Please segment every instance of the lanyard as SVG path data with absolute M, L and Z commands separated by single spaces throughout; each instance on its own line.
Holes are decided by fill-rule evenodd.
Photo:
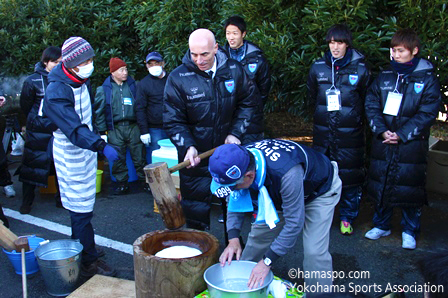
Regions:
M 343 57 L 335 59 L 333 57 L 331 58 L 332 62 L 332 86 L 328 89 L 330 90 L 334 88 L 335 89 L 336 89 L 335 85 L 334 72 L 334 63 L 339 60 L 343 58 Z
M 401 76 L 403 76 L 403 74 L 399 74 L 399 72 L 397 78 L 395 88 L 393 92 L 393 93 L 397 93 L 400 94 L 400 92 L 398 90 L 398 83 Z

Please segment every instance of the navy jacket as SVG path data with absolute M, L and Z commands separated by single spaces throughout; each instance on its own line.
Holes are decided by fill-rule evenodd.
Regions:
M 400 108 L 397 116 L 382 114 L 389 93 L 394 91 L 398 74 L 392 69 L 382 71 L 368 90 L 365 106 L 368 122 L 373 134 L 367 187 L 368 195 L 375 200 L 377 204 L 389 207 L 397 206 L 402 207 L 419 207 L 426 202 L 426 189 L 425 191 L 428 142 L 431 126 L 437 117 L 441 101 L 441 95 L 439 82 L 433 70 L 432 63 L 421 58 L 415 70 L 409 75 L 399 80 L 397 88 L 403 96 Z M 401 139 L 398 145 L 383 144 L 382 133 L 388 130 L 397 133 Z
M 160 79 L 149 74 L 138 83 L 137 88 L 137 94 L 135 102 L 135 112 L 141 135 L 149 133 L 149 128 L 163 128 L 163 99 L 164 89 L 167 81 L 168 73 L 166 73 L 164 77 Z
M 189 50 L 185 55 L 180 66 L 170 73 L 165 87 L 164 100 L 164 128 L 177 149 L 179 161 L 183 161 L 188 147 L 193 146 L 201 153 L 223 144 L 227 135 L 231 134 L 241 140 L 251 122 L 257 102 L 257 90 L 253 83 L 236 60 L 229 59 L 223 50 L 219 49 L 216 55 L 217 63 L 216 73 L 213 79 L 206 72 L 199 70 L 192 60 Z M 210 206 L 208 200 L 211 196 L 209 188 L 211 177 L 208 171 L 208 158 L 197 167 L 180 171 L 180 186 L 183 198 L 182 202 L 187 219 L 194 219 L 208 226 Z
M 23 85 L 20 97 L 20 105 L 22 110 L 27 117 L 26 126 L 26 138 L 22 160 L 19 172 L 19 181 L 40 186 L 47 186 L 48 177 L 50 173 L 52 161 L 51 157 L 47 153 L 47 148 L 52 136 L 52 132 L 54 128 L 53 124 L 47 117 L 39 116 L 38 113 L 41 102 L 45 94 L 45 91 L 48 85 L 48 73 L 40 61 L 35 65 L 35 73 L 29 76 L 25 81 Z
M 245 56 L 239 61 L 248 75 L 255 83 L 259 91 L 260 97 L 252 122 L 247 132 L 249 134 L 263 133 L 264 129 L 264 105 L 267 101 L 271 86 L 271 77 L 268 62 L 264 56 L 262 50 L 253 43 L 245 40 L 243 45 Z M 230 57 L 230 46 L 227 44 L 225 48 Z
M 66 135 L 73 144 L 81 148 L 97 152 L 103 150 L 106 142 L 97 134 L 90 130 L 86 124 L 82 124 L 77 113 L 76 114 L 74 103 L 75 103 L 73 91 L 70 86 L 78 89 L 82 85 L 89 89 L 91 100 L 93 105 L 93 98 L 89 80 L 82 84 L 77 83 L 73 81 L 66 75 L 62 69 L 62 63 L 54 68 L 48 76 L 49 84 L 45 95 L 43 107 L 43 112 L 53 123 L 58 128 Z M 92 106 L 92 113 L 95 111 Z
M 329 159 L 322 154 L 310 148 L 303 146 L 291 141 L 283 140 L 267 139 L 262 141 L 246 145 L 245 148 L 255 148 L 260 150 L 264 155 L 266 162 L 267 173 L 264 186 L 266 187 L 272 199 L 276 209 L 281 210 L 282 199 L 280 191 L 281 187 L 281 180 L 286 173 L 293 167 L 299 164 L 304 168 L 305 176 L 303 182 L 305 202 L 309 202 L 328 191 L 332 183 L 334 170 Z
M 112 110 L 112 106 L 116 106 L 111 104 L 112 96 L 112 85 L 111 80 L 112 80 L 111 76 L 108 76 L 105 80 L 102 85 L 104 91 L 106 103 L 104 113 L 105 111 L 106 126 L 108 131 L 109 130 L 113 130 L 114 128 L 113 114 Z M 136 98 L 136 83 L 134 79 L 132 77 L 128 76 L 127 80 L 122 84 L 128 84 L 134 99 Z
M 364 56 L 352 48 L 352 57 L 347 63 L 338 69 L 334 66 L 334 85 L 341 93 L 341 109 L 337 111 L 327 111 L 326 92 L 332 85 L 332 62 L 324 57 L 314 62 L 310 70 L 307 83 L 309 102 L 314 108 L 313 148 L 326 155 L 332 160 L 337 162 L 339 167 L 339 175 L 343 183 L 343 187 L 351 187 L 364 184 L 365 174 L 364 163 L 365 147 L 364 124 L 364 101 L 369 81 L 370 75 L 364 61 Z

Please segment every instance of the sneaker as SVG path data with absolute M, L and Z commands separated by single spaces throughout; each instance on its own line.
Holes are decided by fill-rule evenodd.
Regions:
M 149 184 L 145 183 L 144 182 L 143 190 L 144 192 L 151 193 L 151 190 Z
M 8 197 L 14 197 L 16 194 L 15 190 L 13 186 L 14 185 L 6 185 L 8 186 L 4 186 L 3 190 L 7 198 Z
M 118 195 L 122 195 L 126 194 L 129 190 L 129 186 L 126 184 L 121 184 L 116 187 L 118 188 L 115 188 L 115 194 Z
M 22 205 L 19 210 L 20 213 L 23 214 L 29 214 L 31 210 L 31 206 L 29 205 Z
M 416 248 L 416 241 L 414 237 L 404 232 L 402 232 L 402 248 L 412 250 Z
M 97 245 L 95 245 L 95 248 L 97 252 L 98 256 L 98 257 L 102 257 L 105 256 L 106 253 L 105 252 L 103 248 Z
M 89 265 L 85 266 L 83 263 L 81 266 L 81 275 L 85 277 L 91 277 L 97 274 L 108 276 L 114 276 L 117 274 L 116 270 L 110 267 L 105 262 L 101 260 L 98 260 L 93 263 Z
M 222 213 L 218 218 L 218 222 L 220 223 L 224 223 L 224 219 Z
M 372 240 L 376 240 L 380 238 L 380 237 L 384 237 L 390 235 L 391 233 L 391 231 L 389 230 L 383 230 L 375 227 L 375 228 L 372 229 L 365 234 L 365 238 L 371 239 Z
M 59 193 L 54 197 L 55 199 L 55 206 L 58 208 L 63 208 L 63 206 L 61 200 L 60 194 Z
M 55 206 L 58 208 L 63 208 L 63 205 L 60 199 L 59 200 L 55 200 Z
M 341 234 L 346 235 L 352 235 L 353 233 L 353 229 L 350 223 L 347 221 L 342 220 L 340 223 L 340 230 Z

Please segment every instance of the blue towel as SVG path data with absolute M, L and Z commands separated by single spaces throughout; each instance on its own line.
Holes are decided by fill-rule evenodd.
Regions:
M 254 155 L 256 164 L 256 176 L 252 185 L 251 186 L 259 191 L 258 198 L 258 212 L 255 224 L 262 224 L 266 223 L 271 229 L 274 228 L 279 221 L 279 218 L 271 198 L 264 184 L 266 176 L 266 161 L 261 151 L 250 147 L 249 151 Z M 250 194 L 249 189 L 243 189 L 239 190 L 236 190 L 231 193 L 229 197 L 228 210 L 232 212 L 251 212 L 254 210 Z

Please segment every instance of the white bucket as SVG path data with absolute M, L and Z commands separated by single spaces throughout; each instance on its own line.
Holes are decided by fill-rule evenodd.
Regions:
M 168 166 L 168 168 L 172 167 L 178 164 L 178 159 L 177 150 L 174 144 L 168 139 L 163 139 L 158 141 L 158 145 L 162 148 L 152 151 L 152 163 L 161 162 L 166 162 Z M 177 171 L 173 173 L 171 174 L 177 176 L 178 176 L 179 172 Z

